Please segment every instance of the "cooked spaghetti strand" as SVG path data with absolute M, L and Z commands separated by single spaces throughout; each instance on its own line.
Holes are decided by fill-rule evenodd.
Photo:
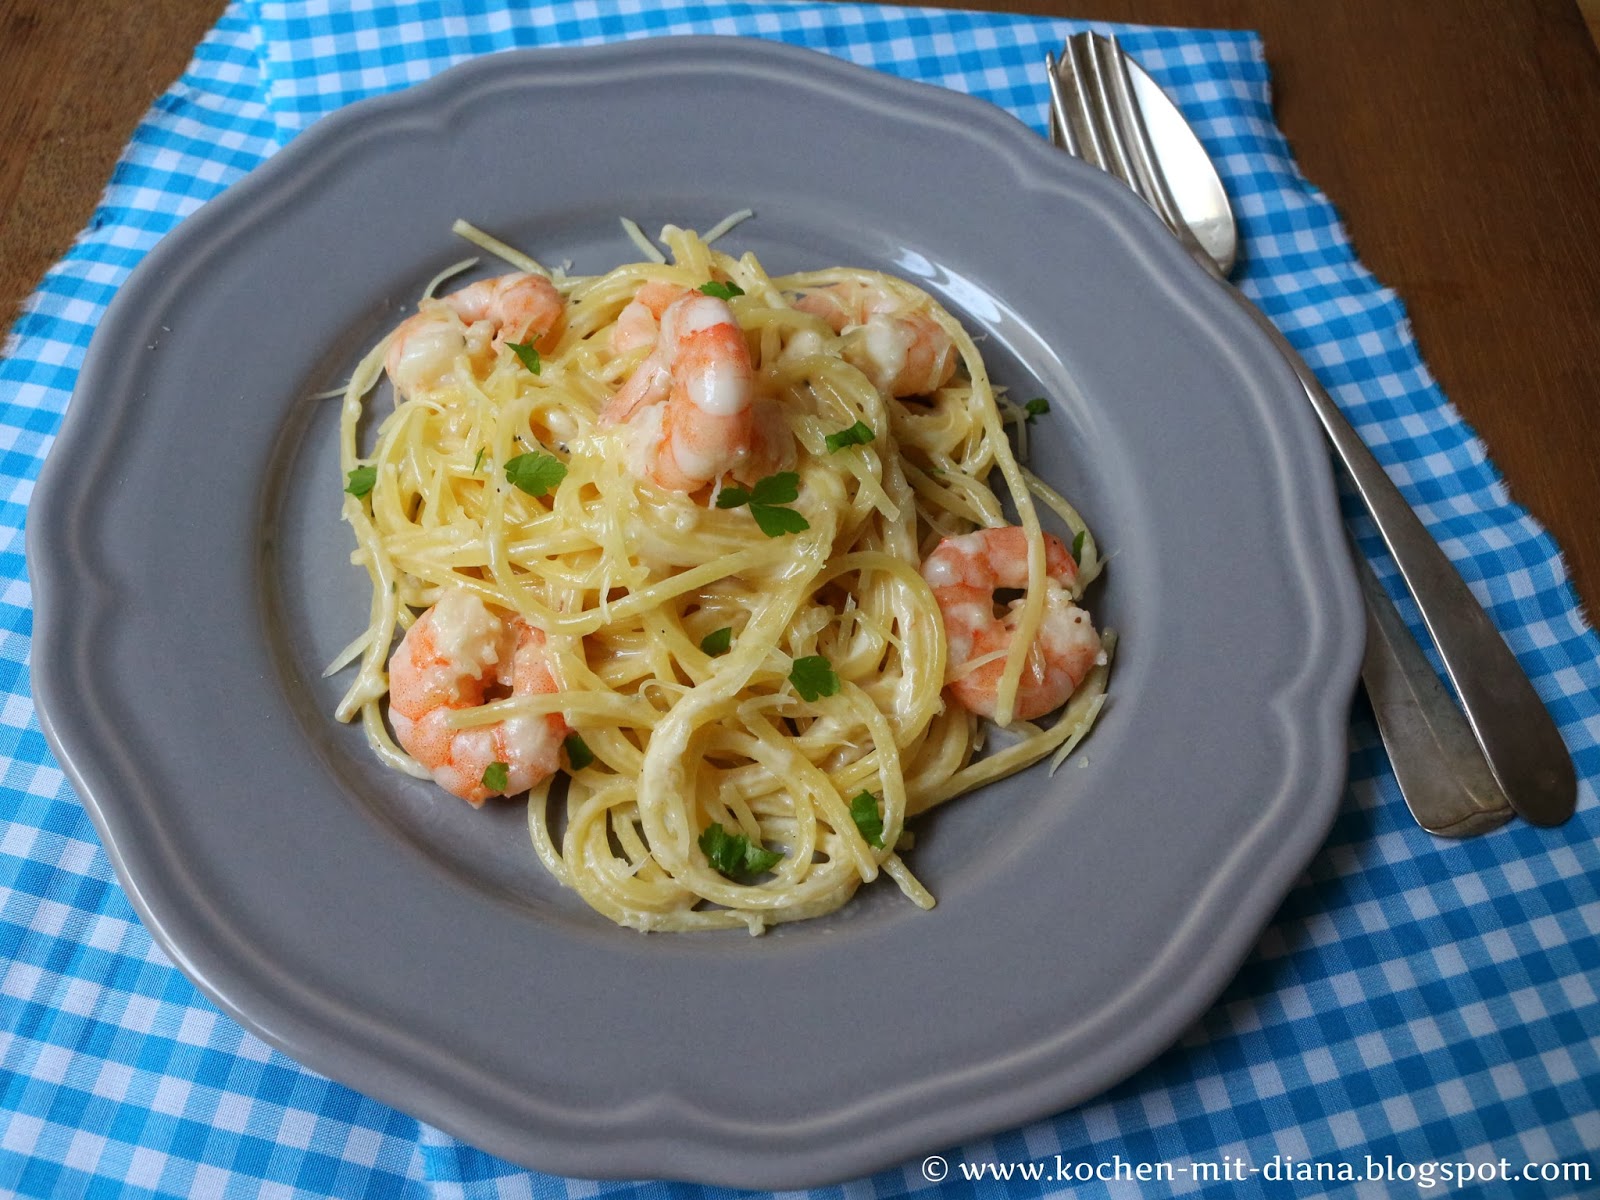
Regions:
M 833 911 L 882 872 L 918 907 L 935 902 L 904 861 L 918 813 L 1076 746 L 1103 706 L 1113 636 L 1106 633 L 1090 668 L 1060 684 L 1057 642 L 1085 587 L 1103 568 L 1102 552 L 1073 506 L 1019 463 L 1020 409 L 998 398 L 974 339 L 928 293 L 892 276 L 844 267 L 771 278 L 753 254 L 734 257 L 711 243 L 751 215 L 741 211 L 703 235 L 668 224 L 655 244 L 629 221 L 623 228 L 650 258 L 595 276 L 569 275 L 459 221 L 456 231 L 519 270 L 434 300 L 434 279 L 417 312 L 364 358 L 343 393 L 339 437 L 344 509 L 371 592 L 367 621 L 329 670 L 355 669 L 335 716 L 361 722 L 375 754 L 401 772 L 439 779 L 472 803 L 516 788 L 527 792 L 530 845 L 551 876 L 609 919 L 640 930 L 763 929 Z M 371 404 L 386 362 L 407 366 L 387 414 Z M 957 702 L 981 684 L 992 723 Z M 532 730 L 542 742 L 536 770 L 521 747 Z M 557 743 L 565 785 L 550 774 Z

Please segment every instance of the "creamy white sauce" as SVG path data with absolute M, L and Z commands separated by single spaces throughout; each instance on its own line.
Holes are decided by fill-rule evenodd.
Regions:
M 649 476 L 654 465 L 654 451 L 661 439 L 666 406 L 660 404 L 652 404 L 635 412 L 632 418 L 622 428 L 622 438 L 624 461 L 630 474 L 636 478 L 645 478 Z
M 581 429 L 575 417 L 570 413 L 558 408 L 551 407 L 540 414 L 546 426 L 554 437 L 563 442 L 569 442 L 575 439 Z
M 822 336 L 813 330 L 801 330 L 790 336 L 778 358 L 778 364 L 786 366 L 798 359 L 816 355 L 823 352 L 824 343 Z

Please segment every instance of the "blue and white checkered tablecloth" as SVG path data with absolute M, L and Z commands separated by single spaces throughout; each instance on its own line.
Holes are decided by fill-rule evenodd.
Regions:
M 1600 643 L 1584 623 L 1553 541 L 1513 502 L 1481 447 L 1420 362 L 1401 304 L 1358 264 L 1329 204 L 1300 177 L 1271 113 L 1263 46 L 1250 33 L 1123 29 L 1124 42 L 1192 116 L 1235 196 L 1248 251 L 1243 285 L 1299 346 L 1488 607 L 1559 721 L 1583 780 L 1578 816 L 1554 831 L 1517 824 L 1466 844 L 1434 841 L 1411 822 L 1364 708 L 1352 716 L 1350 783 L 1334 830 L 1225 994 L 1176 1047 L 1105 1096 L 1033 1126 L 947 1150 L 952 1184 L 974 1169 L 1012 1169 L 1010 1183 L 962 1184 L 962 1192 L 1036 1196 L 1427 1195 L 1438 1163 L 1586 1164 L 1595 1181 L 1497 1184 L 1477 1194 L 1600 1196 L 1600 814 Z M 25 1196 L 697 1195 L 690 1185 L 597 1183 L 529 1174 L 303 1069 L 221 1016 L 152 944 L 119 887 L 87 816 L 45 744 L 30 697 L 31 596 L 22 553 L 27 504 L 97 322 L 127 273 L 164 234 L 319 118 L 346 103 L 423 80 L 459 60 L 511 47 L 587 43 L 672 33 L 726 33 L 781 39 L 988 99 L 1044 130 L 1037 62 L 1075 28 L 1071 22 L 984 13 L 821 3 L 664 3 L 660 0 L 557 0 L 530 9 L 473 0 L 273 3 L 238 0 L 137 129 L 87 230 L 28 303 L 0 359 L 0 478 L 4 587 L 0 600 L 0 1193 Z M 819 1194 L 883 1197 L 934 1192 L 916 1162 Z M 1370 1166 L 1391 1176 L 1357 1184 L 1298 1182 L 1307 1172 L 1366 1174 Z M 1355 533 L 1386 579 L 1394 576 L 1369 526 L 1352 512 Z M 1050 1172 L 1124 1174 L 1144 1164 L 1148 1182 L 1052 1179 Z

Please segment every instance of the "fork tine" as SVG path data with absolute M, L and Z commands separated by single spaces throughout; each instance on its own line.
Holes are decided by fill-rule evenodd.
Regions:
M 1051 136 L 1056 145 L 1073 156 L 1101 169 L 1098 135 L 1095 129 L 1092 107 L 1082 93 L 1072 56 L 1071 39 L 1064 45 L 1060 59 L 1048 53 L 1046 60 L 1051 101 Z
M 1134 94 L 1127 56 L 1114 36 L 1096 43 L 1096 57 L 1102 76 L 1109 79 L 1113 124 L 1119 127 L 1126 153 L 1138 182 L 1134 188 L 1151 206 L 1174 233 L 1186 230 L 1187 225 L 1172 195 L 1164 172 L 1158 164 L 1141 106 Z
M 1102 170 L 1111 171 L 1096 103 L 1089 92 L 1088 65 L 1093 56 L 1087 40 L 1093 35 L 1085 33 L 1074 35 L 1068 39 L 1061 64 L 1063 82 L 1071 83 L 1069 116 L 1074 118 L 1079 135 L 1080 150 L 1079 157 Z
M 1106 41 L 1091 33 L 1083 33 L 1073 39 L 1074 62 L 1079 78 L 1080 90 L 1093 114 L 1093 123 L 1099 144 L 1102 167 L 1148 201 L 1141 191 L 1141 182 L 1132 165 L 1129 151 L 1117 118 L 1117 111 L 1101 50 Z
M 1053 52 L 1047 52 L 1046 57 L 1047 78 L 1050 97 L 1050 133 L 1052 142 L 1078 159 L 1083 157 L 1082 149 L 1070 119 L 1060 73 L 1061 67 Z
M 1166 226 L 1188 246 L 1194 238 L 1173 198 L 1157 161 L 1141 108 L 1133 92 L 1128 60 L 1117 39 L 1084 32 L 1069 37 L 1059 62 L 1052 53 L 1046 56 L 1051 103 L 1051 138 L 1066 151 L 1119 179 L 1154 210 Z

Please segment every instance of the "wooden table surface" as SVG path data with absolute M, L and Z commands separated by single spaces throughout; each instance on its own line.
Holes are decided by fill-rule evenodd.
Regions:
M 1277 114 L 1304 172 L 1342 211 L 1362 262 L 1406 301 L 1425 360 L 1448 395 L 1483 438 L 1515 497 L 1549 528 L 1565 551 L 1580 596 L 1591 608 L 1600 597 L 1600 57 L 1585 16 L 1600 27 L 1599 0 L 1290 0 L 967 0 L 955 5 L 1114 21 L 1255 29 L 1263 35 L 1274 80 Z M 223 6 L 215 0 L 0 0 L 0 264 L 0 318 L 8 329 L 19 304 L 86 223 L 120 150 L 148 105 L 176 78 Z

